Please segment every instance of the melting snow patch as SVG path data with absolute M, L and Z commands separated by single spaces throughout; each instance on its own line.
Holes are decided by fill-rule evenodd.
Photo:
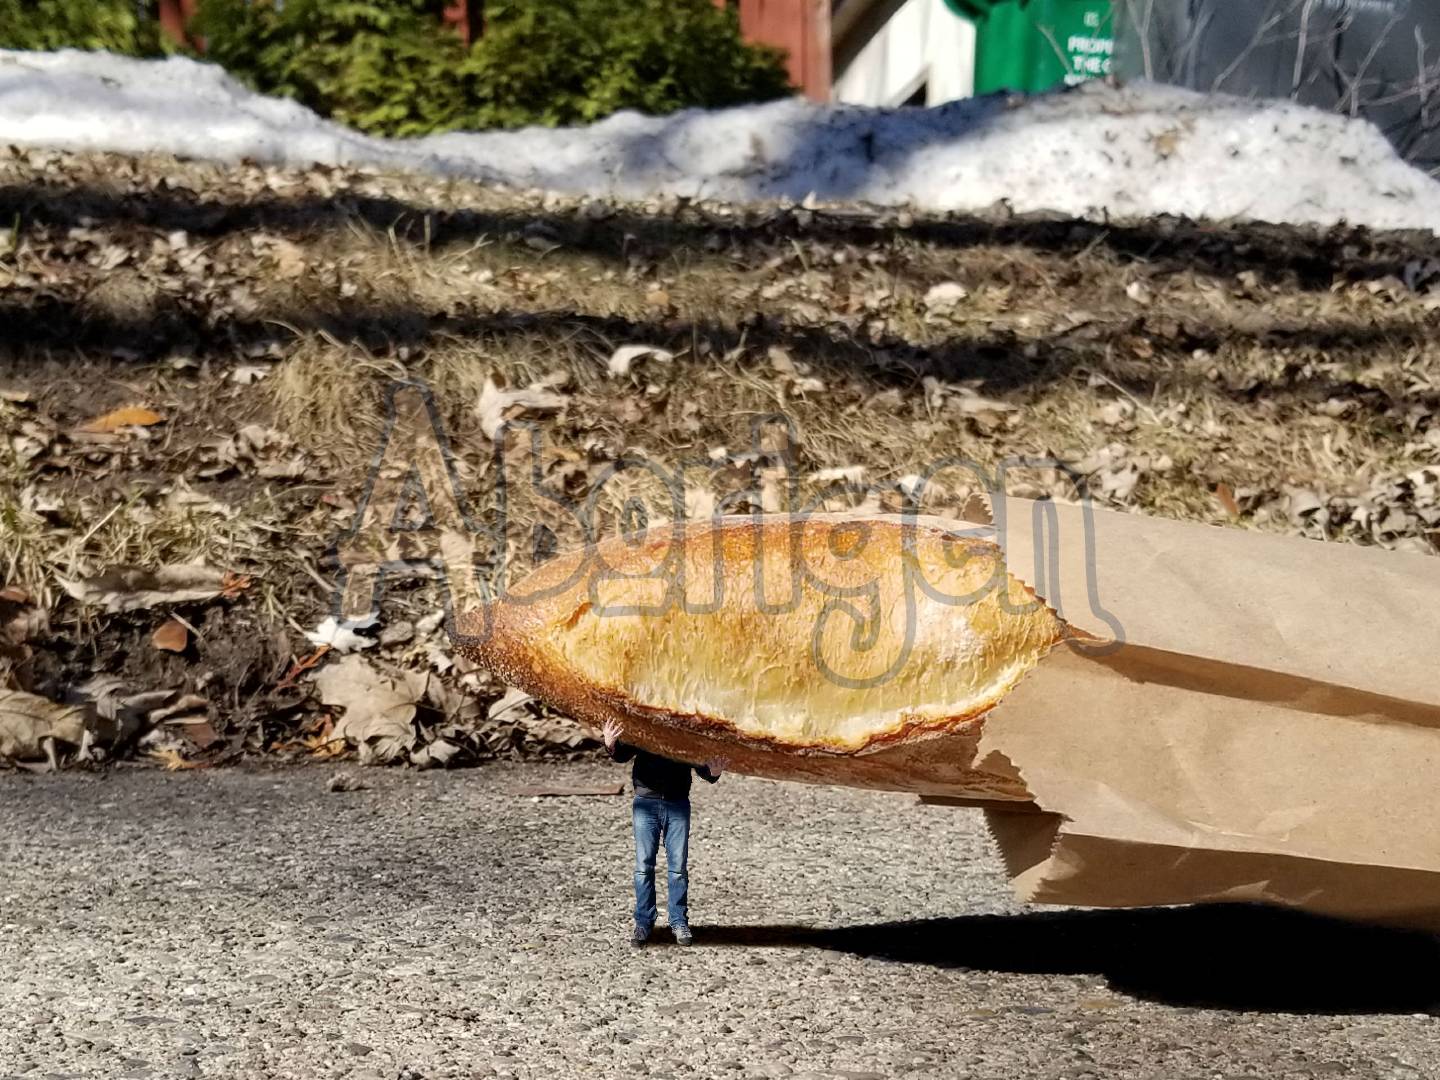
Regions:
M 723 110 L 690 110 L 660 119 L 625 112 L 584 128 L 448 134 L 404 141 L 368 137 L 327 121 L 294 102 L 254 94 L 216 67 L 181 58 L 147 61 L 70 50 L 54 53 L 0 52 L 0 143 L 78 150 L 167 153 L 200 158 L 305 165 L 315 162 L 405 169 L 563 192 L 634 198 L 676 195 L 740 202 L 767 200 L 864 202 L 936 211 L 982 209 L 1003 201 L 1016 212 L 1047 211 L 1118 218 L 1171 214 L 1201 218 L 1440 230 L 1440 184 L 1400 160 L 1373 125 L 1287 102 L 1255 101 L 1147 84 L 1116 88 L 1093 82 L 1066 92 L 1024 98 L 998 95 L 926 109 L 885 110 L 815 105 L 798 99 Z

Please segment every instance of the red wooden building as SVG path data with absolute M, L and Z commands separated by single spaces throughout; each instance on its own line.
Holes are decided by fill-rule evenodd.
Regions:
M 831 63 L 831 0 L 738 0 L 741 31 L 748 40 L 778 46 L 786 51 L 791 82 L 815 101 L 829 101 L 832 78 Z M 723 5 L 726 0 L 716 0 Z

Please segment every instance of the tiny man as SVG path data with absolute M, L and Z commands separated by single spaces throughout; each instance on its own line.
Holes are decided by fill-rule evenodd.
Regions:
M 632 810 L 636 855 L 634 879 L 635 895 L 633 946 L 639 947 L 649 940 L 657 914 L 655 877 L 658 849 L 663 838 L 666 854 L 668 922 L 677 944 L 688 946 L 694 942 L 688 919 L 688 853 L 691 770 L 711 784 L 717 782 L 727 762 L 725 758 L 716 758 L 696 767 L 671 760 L 619 741 L 622 730 L 618 721 L 608 720 L 601 730 L 607 753 L 617 762 L 634 761 L 632 768 L 633 803 Z

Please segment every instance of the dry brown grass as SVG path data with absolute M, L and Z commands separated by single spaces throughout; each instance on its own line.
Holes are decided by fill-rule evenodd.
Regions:
M 1432 347 L 1437 301 L 1406 290 L 1380 271 L 1404 261 L 1405 243 L 1337 245 L 1332 277 L 1315 281 L 1316 238 L 1260 230 L 1223 240 L 1156 229 L 1148 249 L 1092 228 L 1072 243 L 1061 228 L 974 227 L 964 243 L 923 227 L 767 224 L 760 211 L 711 219 L 676 207 L 591 209 L 454 183 L 328 171 L 306 173 L 33 153 L 0 161 L 0 179 L 38 192 L 21 210 L 20 246 L 5 261 L 15 305 L 50 305 L 7 351 L 2 382 L 33 391 L 35 404 L 0 406 L 6 425 L 40 412 L 58 431 L 114 405 L 143 399 L 170 403 L 163 454 L 147 443 L 101 467 L 26 465 L 0 454 L 0 573 L 37 587 L 74 565 L 202 558 L 266 571 L 274 612 L 315 603 L 317 554 L 346 526 L 383 432 L 386 387 L 398 379 L 427 384 L 475 505 L 493 502 L 493 449 L 476 412 L 487 381 L 509 389 L 543 382 L 565 395 L 564 409 L 536 418 L 545 432 L 544 477 L 582 502 L 619 458 L 642 458 L 673 471 L 724 447 L 733 456 L 723 470 L 691 469 L 689 478 L 717 495 L 749 489 L 762 500 L 770 461 L 741 460 L 760 417 L 788 416 L 801 499 L 897 507 L 902 479 L 945 457 L 991 466 L 1021 456 L 1078 462 L 1114 445 L 1143 466 L 1132 489 L 1107 496 L 1097 473 L 1089 492 L 1124 509 L 1259 528 L 1294 529 L 1280 505 L 1289 487 L 1343 499 L 1440 460 L 1440 360 Z M 199 478 L 209 444 L 250 422 L 275 428 L 309 454 L 305 476 L 264 480 L 252 469 Z M 662 520 L 669 501 L 653 482 L 628 472 L 601 485 L 596 512 L 612 528 L 633 496 Z M 178 478 L 242 512 L 235 518 L 170 510 L 156 495 Z M 667 348 L 673 361 L 642 360 L 623 378 L 605 370 L 614 348 L 636 344 Z M 1015 479 L 1033 493 L 1077 494 L 1063 475 L 1043 469 Z M 856 466 L 867 490 L 844 492 L 812 475 Z M 544 502 L 512 509 L 524 523 L 571 527 Z M 927 306 L 928 289 L 958 282 L 968 295 L 948 311 Z M 59 515 L 25 510 L 27 486 L 61 502 Z M 263 381 L 241 388 L 231 376 L 247 363 L 265 369 Z M 958 507 L 972 482 L 957 473 L 943 501 Z M 1011 411 L 977 416 L 964 403 L 977 395 Z M 1216 491 L 1223 487 L 1244 504 L 1235 520 Z M 72 235 L 64 217 L 82 213 L 93 223 Z M 158 176 L 171 180 L 170 204 L 154 195 Z M 1408 535 L 1426 544 L 1431 533 L 1418 518 Z
M 52 628 L 26 676 L 50 696 L 102 669 L 149 688 L 204 680 L 217 730 L 259 746 L 295 740 L 309 721 L 281 676 L 315 648 L 307 636 L 330 610 L 336 577 L 328 556 L 360 515 L 394 495 L 369 486 L 395 385 L 428 387 L 471 520 L 496 525 L 500 479 L 508 483 L 503 556 L 511 576 L 582 539 L 576 507 L 600 534 L 682 513 L 783 509 L 782 448 L 787 449 L 797 506 L 899 509 L 912 476 L 945 459 L 972 462 L 983 473 L 1008 463 L 1007 488 L 1170 517 L 1435 552 L 1440 546 L 1440 357 L 1433 346 L 1440 296 L 1394 281 L 1408 261 L 1435 254 L 1429 241 L 1250 227 L 947 220 L 902 224 L 895 216 L 661 205 L 630 207 L 543 200 L 468 184 L 330 170 L 308 172 L 0 150 L 0 221 L 18 217 L 17 245 L 0 259 L 0 586 L 20 586 L 50 609 Z M 149 645 L 160 611 L 101 618 L 63 597 L 58 581 L 116 567 L 198 560 L 253 578 L 241 601 L 206 606 L 197 652 L 180 658 Z M 483 673 L 450 671 L 432 620 L 443 604 L 441 581 L 420 575 L 386 578 L 385 627 L 428 620 L 430 629 L 366 655 L 442 672 L 474 703 L 500 694 Z M 519 434 L 499 456 L 478 407 L 487 392 L 540 386 L 553 408 L 518 415 L 540 434 L 538 490 Z M 387 559 L 442 557 L 438 530 L 394 531 L 388 502 L 363 546 Z M 161 423 L 95 440 L 76 429 L 113 409 L 136 404 L 160 413 Z M 983 479 L 952 466 L 926 494 L 927 511 L 955 514 Z M 667 350 L 618 376 L 607 369 L 612 352 L 630 344 Z M 943 282 L 963 286 L 965 298 L 945 309 L 926 299 Z M 684 479 L 688 498 L 680 509 L 650 468 Z M 482 534 L 472 556 L 485 574 L 499 565 Z M 785 417 L 793 442 L 782 443 L 761 421 Z

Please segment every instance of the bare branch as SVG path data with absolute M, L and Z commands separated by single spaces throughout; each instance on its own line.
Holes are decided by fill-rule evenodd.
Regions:
M 1348 108 L 1345 103 L 1345 96 L 1336 105 L 1338 111 L 1347 111 L 1352 118 L 1359 116 L 1360 100 L 1358 90 L 1370 65 L 1374 60 L 1384 42 L 1401 20 L 1404 10 L 1397 8 L 1391 15 L 1386 25 L 1376 37 L 1353 77 L 1349 77 L 1337 67 L 1337 75 L 1347 83 Z
M 1284 41 L 1283 37 L 1276 38 L 1271 41 L 1265 41 L 1265 35 L 1279 25 L 1296 5 L 1292 4 L 1273 13 L 1257 27 L 1249 44 L 1241 50 L 1213 81 L 1211 88 L 1211 92 L 1221 92 L 1224 84 L 1255 51 L 1263 45 Z
M 1304 65 L 1306 44 L 1310 16 L 1313 9 L 1314 0 L 1304 0 L 1300 20 L 1292 78 L 1291 99 L 1298 98 Z

